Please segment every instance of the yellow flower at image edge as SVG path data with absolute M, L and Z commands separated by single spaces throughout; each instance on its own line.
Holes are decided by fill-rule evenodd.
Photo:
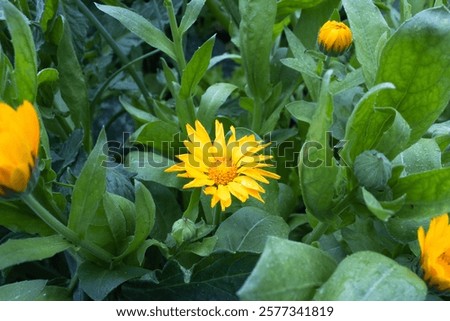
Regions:
M 16 110 L 10 106 L 4 103 L 0 103 L 0 196 L 6 196 L 10 193 L 20 193 L 25 191 L 31 176 L 38 154 L 40 136 L 39 121 L 35 110 L 32 104 L 25 100 Z
M 211 208 L 220 202 L 222 212 L 232 204 L 232 194 L 243 203 L 251 196 L 260 201 L 264 202 L 260 194 L 265 192 L 258 182 L 269 183 L 266 178 L 280 179 L 279 175 L 263 169 L 272 165 L 263 163 L 272 156 L 260 155 L 256 154 L 270 144 L 262 144 L 255 140 L 255 135 L 247 135 L 237 140 L 235 128 L 231 126 L 231 135 L 226 142 L 223 126 L 217 119 L 215 125 L 215 140 L 211 141 L 209 134 L 199 121 L 195 121 L 195 130 L 189 123 L 186 127 L 189 139 L 183 142 L 189 153 L 176 156 L 182 161 L 170 167 L 165 172 L 183 172 L 176 176 L 193 179 L 189 183 L 185 184 L 183 188 L 205 187 L 204 191 L 205 195 L 212 195 Z
M 421 265 L 424 272 L 424 278 L 430 285 L 434 286 L 441 291 L 450 290 L 450 228 L 448 215 L 444 214 L 431 220 L 429 228 L 426 234 L 422 226 L 418 230 L 418 238 L 421 251 Z
M 324 53 L 332 55 L 339 55 L 349 48 L 352 43 L 352 33 L 349 27 L 342 22 L 332 21 L 328 21 L 320 28 L 317 41 L 319 45 L 319 47 Z

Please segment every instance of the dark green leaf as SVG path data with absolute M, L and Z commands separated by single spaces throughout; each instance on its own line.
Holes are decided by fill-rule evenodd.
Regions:
M 136 281 L 130 282 L 122 287 L 122 294 L 126 300 L 154 300 L 158 301 L 165 300 L 185 300 L 189 301 L 204 300 L 237 300 L 236 292 L 251 272 L 257 260 L 257 256 L 243 253 L 235 254 L 226 254 L 222 253 L 209 256 L 203 259 L 190 270 L 185 274 L 180 266 L 174 261 L 169 261 L 161 273 L 158 273 L 158 285 L 152 282 Z
M 150 271 L 140 268 L 121 265 L 112 269 L 103 268 L 87 261 L 85 261 L 78 267 L 78 276 L 80 281 L 80 285 L 83 291 L 85 291 L 93 300 L 102 300 L 114 289 L 121 284 L 131 279 L 140 277 L 150 272 Z

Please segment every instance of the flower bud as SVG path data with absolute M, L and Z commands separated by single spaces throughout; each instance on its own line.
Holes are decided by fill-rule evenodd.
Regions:
M 37 161 L 40 138 L 40 132 L 38 116 L 32 104 L 25 100 L 16 110 L 7 104 L 0 102 L 0 197 L 12 197 L 18 194 L 25 192 L 33 173 Z
M 196 236 L 196 233 L 197 229 L 194 222 L 186 218 L 182 218 L 176 221 L 175 221 L 172 227 L 172 231 L 171 233 L 177 244 L 181 244 L 185 242 L 190 240 Z
M 320 28 L 317 41 L 321 51 L 330 56 L 338 56 L 342 54 L 349 48 L 352 43 L 352 33 L 349 27 L 342 22 L 332 21 L 328 21 Z

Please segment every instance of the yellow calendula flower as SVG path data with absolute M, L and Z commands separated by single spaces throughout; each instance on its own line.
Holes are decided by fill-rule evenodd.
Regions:
M 39 121 L 35 110 L 30 102 L 25 101 L 16 110 L 4 103 L 0 103 L 0 196 L 6 196 L 11 193 L 20 193 L 26 190 L 30 178 L 37 159 L 40 137 Z
M 189 123 L 186 127 L 189 139 L 183 142 L 189 153 L 176 156 L 182 161 L 165 170 L 167 172 L 182 172 L 177 176 L 193 179 L 182 187 L 189 188 L 204 187 L 204 194 L 212 195 L 211 208 L 219 202 L 223 211 L 232 204 L 232 194 L 243 203 L 251 196 L 264 203 L 260 194 L 265 192 L 258 182 L 269 183 L 266 178 L 280 179 L 279 175 L 261 168 L 272 166 L 263 162 L 272 156 L 261 155 L 257 154 L 270 144 L 263 144 L 255 139 L 255 135 L 247 135 L 239 139 L 236 138 L 235 127 L 230 127 L 231 135 L 226 142 L 223 126 L 217 119 L 215 125 L 215 138 L 213 142 L 206 130 L 199 121 L 195 121 L 195 130 Z
M 418 238 L 421 251 L 421 265 L 424 272 L 424 279 L 431 285 L 442 291 L 450 290 L 450 228 L 448 215 L 444 214 L 431 220 L 429 228 L 426 234 L 422 226 L 418 230 Z
M 320 28 L 317 41 L 318 42 L 320 50 L 329 55 L 336 56 L 340 55 L 346 51 L 352 43 L 352 33 L 349 27 L 342 22 L 332 21 L 328 21 Z

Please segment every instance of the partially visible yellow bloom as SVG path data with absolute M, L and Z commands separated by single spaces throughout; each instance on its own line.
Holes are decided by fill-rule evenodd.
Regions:
M 422 226 L 418 230 L 418 238 L 421 251 L 421 265 L 424 272 L 424 279 L 431 285 L 442 291 L 450 290 L 450 228 L 448 215 L 444 214 L 431 220 L 429 228 L 426 234 Z
M 349 27 L 342 22 L 332 21 L 328 21 L 320 28 L 317 41 L 318 42 L 320 50 L 327 54 L 335 56 L 339 55 L 349 48 L 352 43 L 352 33 Z
M 25 101 L 16 110 L 4 103 L 0 103 L 0 196 L 5 196 L 11 192 L 20 193 L 25 191 L 31 176 L 38 154 L 40 136 L 39 121 L 35 110 L 30 102 Z
M 211 208 L 219 202 L 223 211 L 232 204 L 232 194 L 243 203 L 251 196 L 260 201 L 264 202 L 260 194 L 265 192 L 258 182 L 269 183 L 266 178 L 280 179 L 280 175 L 261 169 L 272 165 L 262 163 L 272 157 L 257 154 L 270 144 L 263 144 L 255 139 L 255 135 L 248 135 L 236 140 L 235 127 L 230 127 L 231 135 L 226 142 L 223 126 L 217 119 L 215 125 L 215 140 L 211 141 L 209 134 L 199 121 L 195 121 L 195 130 L 189 123 L 186 127 L 189 139 L 183 142 L 189 153 L 176 156 L 182 161 L 165 170 L 167 172 L 183 172 L 176 176 L 193 179 L 189 183 L 185 184 L 183 188 L 205 187 L 204 191 L 205 195 L 212 195 Z

